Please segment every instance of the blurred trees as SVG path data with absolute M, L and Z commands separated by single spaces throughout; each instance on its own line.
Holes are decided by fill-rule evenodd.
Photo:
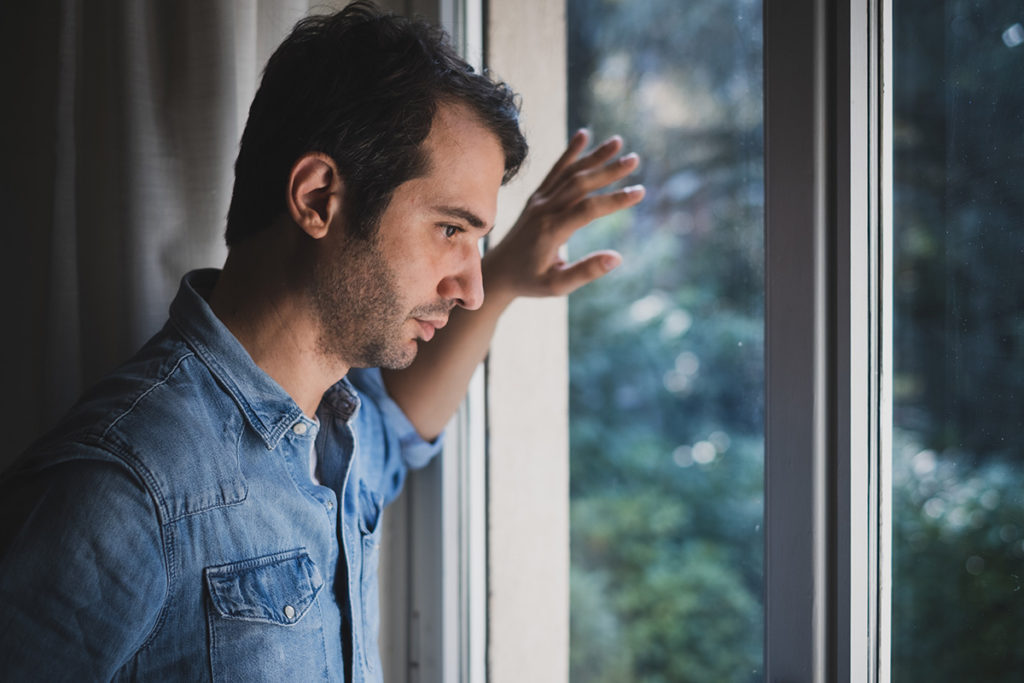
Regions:
M 598 140 L 617 132 L 642 158 L 641 170 L 628 183 L 644 182 L 649 194 L 640 206 L 588 228 L 569 245 L 574 255 L 609 246 L 622 252 L 626 261 L 615 274 L 578 292 L 570 299 L 571 407 L 571 517 L 572 551 L 571 673 L 573 681 L 743 681 L 760 679 L 762 639 L 763 269 L 763 189 L 760 3 L 749 0 L 651 0 L 642 4 L 607 0 L 570 0 L 570 126 L 589 126 Z
M 635 179 L 649 189 L 645 203 L 586 230 L 569 245 L 574 256 L 606 246 L 621 250 L 626 260 L 617 272 L 573 295 L 570 301 L 571 389 L 571 676 L 573 681 L 742 681 L 762 679 L 763 239 L 763 148 L 761 114 L 761 3 L 753 0 L 570 0 L 570 126 L 589 126 L 598 139 L 618 132 L 643 159 Z M 1024 361 L 1024 91 L 1018 84 L 1024 60 L 1024 8 L 997 0 L 899 0 L 894 7 L 895 280 L 893 681 L 1019 680 L 1024 657 L 1024 508 L 1022 448 Z
M 1019 85 L 1024 61 L 1024 6 L 997 0 L 902 0 L 894 4 L 894 145 L 895 301 L 894 454 L 893 681 L 1018 681 L 1024 668 L 1024 516 L 1022 427 L 1024 423 L 1024 267 L 1024 92 Z

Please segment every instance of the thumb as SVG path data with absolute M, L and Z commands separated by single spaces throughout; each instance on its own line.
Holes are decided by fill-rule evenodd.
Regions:
M 552 273 L 551 282 L 551 287 L 554 293 L 563 295 L 568 294 L 599 278 L 620 265 L 622 261 L 622 256 L 611 249 L 589 254 L 581 259 Z

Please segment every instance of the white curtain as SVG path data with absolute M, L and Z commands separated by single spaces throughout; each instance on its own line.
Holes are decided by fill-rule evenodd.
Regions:
M 297 20 L 312 10 L 330 10 L 329 3 L 312 0 L 52 0 L 7 0 L 0 11 L 0 70 L 3 93 L 0 108 L 0 199 L 3 205 L 2 268 L 8 303 L 3 331 L 3 431 L 12 436 L 0 458 L 1 467 L 56 421 L 87 386 L 128 357 L 163 324 L 181 275 L 194 268 L 221 265 L 224 257 L 223 234 L 238 141 L 264 62 Z

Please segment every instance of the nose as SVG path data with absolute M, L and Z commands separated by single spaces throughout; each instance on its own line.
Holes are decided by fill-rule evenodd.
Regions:
M 484 298 L 480 255 L 477 249 L 473 248 L 471 253 L 466 256 L 455 273 L 442 279 L 438 287 L 438 293 L 445 300 L 454 301 L 463 308 L 470 310 L 476 310 L 482 305 Z

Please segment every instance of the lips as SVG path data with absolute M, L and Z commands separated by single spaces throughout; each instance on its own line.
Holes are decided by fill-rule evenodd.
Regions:
M 420 327 L 421 331 L 420 337 L 425 341 L 430 341 L 435 334 L 437 329 L 444 327 L 448 320 L 444 319 L 433 320 L 429 319 L 422 319 L 416 318 L 415 320 Z

